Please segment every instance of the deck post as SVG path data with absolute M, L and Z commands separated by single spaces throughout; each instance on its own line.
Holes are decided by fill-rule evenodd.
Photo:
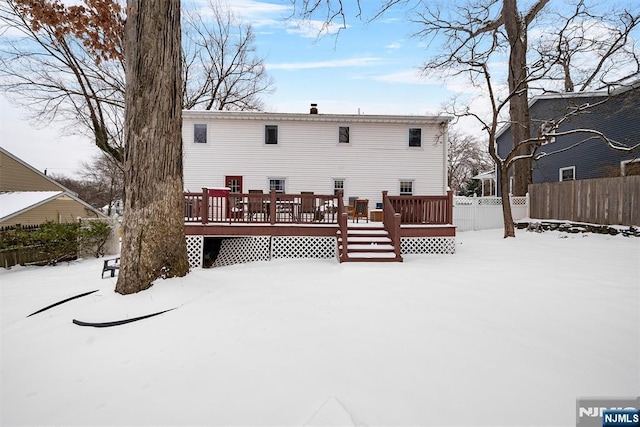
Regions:
M 202 193 L 201 216 L 202 224 L 207 224 L 208 220 L 209 204 L 209 197 L 208 188 L 202 188 Z
M 453 223 L 453 191 L 448 189 L 447 194 L 447 210 L 446 217 L 447 223 L 452 225 Z
M 340 236 L 341 246 L 339 254 L 339 258 L 340 262 L 345 262 L 348 258 L 348 224 L 347 226 L 348 218 L 348 213 L 344 211 L 339 214 L 339 222 Z
M 270 222 L 273 226 L 276 222 L 276 193 L 274 189 L 271 189 L 270 194 L 269 212 Z
M 393 227 L 394 231 L 392 236 L 393 244 L 395 251 L 396 258 L 401 259 L 401 237 L 400 239 L 401 233 L 401 213 L 394 213 L 393 222 Z
M 385 222 L 385 211 L 386 199 L 388 195 L 388 191 L 387 190 L 383 190 L 382 193 L 382 204 L 383 210 L 382 214 L 383 222 L 383 227 L 385 227 L 386 229 Z

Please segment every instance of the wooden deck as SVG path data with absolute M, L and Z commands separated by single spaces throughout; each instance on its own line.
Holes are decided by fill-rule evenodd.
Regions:
M 387 192 L 382 193 L 383 198 L 382 221 L 375 222 L 364 218 L 351 218 L 348 207 L 344 205 L 342 195 L 289 194 L 271 192 L 267 193 L 228 194 L 224 191 L 204 188 L 202 193 L 185 193 L 185 235 L 220 238 L 263 236 L 295 236 L 336 238 L 339 261 L 369 261 L 373 259 L 388 261 L 402 261 L 401 250 L 401 239 L 408 238 L 456 237 L 452 219 L 453 197 L 451 192 L 444 196 L 388 196 Z M 384 244 L 378 244 L 380 239 L 384 239 Z

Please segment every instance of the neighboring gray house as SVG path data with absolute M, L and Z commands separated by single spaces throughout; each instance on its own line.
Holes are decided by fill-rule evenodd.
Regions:
M 530 103 L 531 135 L 536 137 L 544 123 L 561 118 L 577 106 L 592 105 L 610 98 L 602 104 L 586 110 L 562 123 L 556 132 L 560 132 L 578 129 L 589 129 L 601 132 L 621 146 L 631 147 L 640 144 L 640 80 L 631 85 L 619 88 L 610 94 L 603 92 L 549 94 L 533 98 Z M 534 184 L 539 183 L 630 175 L 640 175 L 640 149 L 629 151 L 621 151 L 610 148 L 605 142 L 586 133 L 579 133 L 552 138 L 547 143 L 538 148 L 537 152 L 550 153 L 564 149 L 568 150 L 540 158 L 532 164 L 532 179 Z M 499 155 L 504 158 L 512 148 L 512 138 L 509 125 L 499 131 L 497 139 Z M 586 142 L 578 144 L 588 138 Z

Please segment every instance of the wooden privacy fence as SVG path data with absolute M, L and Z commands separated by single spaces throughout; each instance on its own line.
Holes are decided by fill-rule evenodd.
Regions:
M 627 176 L 629 177 L 602 178 L 551 183 L 533 184 L 529 186 L 529 191 L 531 208 L 530 213 L 531 218 L 540 219 L 551 219 L 607 225 L 640 226 L 640 176 Z

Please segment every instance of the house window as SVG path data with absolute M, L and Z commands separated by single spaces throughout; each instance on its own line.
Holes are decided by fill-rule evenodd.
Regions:
M 207 143 L 207 125 L 205 124 L 194 124 L 194 142 L 197 143 Z
M 413 195 L 413 181 L 408 180 L 406 181 L 400 181 L 400 190 L 399 194 L 402 196 L 409 196 Z
M 559 180 L 560 182 L 565 181 L 575 180 L 575 166 L 571 166 L 571 167 L 560 168 L 559 171 Z
M 350 142 L 349 135 L 349 127 L 342 126 L 340 127 L 339 128 L 339 143 L 348 143 Z
M 269 181 L 269 187 L 270 191 L 273 190 L 277 193 L 285 193 L 285 179 L 283 178 L 270 178 Z
M 227 183 L 227 188 L 228 186 L 230 194 L 235 194 L 240 193 L 241 184 L 239 183 L 242 182 L 238 179 L 229 179 Z
M 333 182 L 333 187 L 334 189 L 333 194 L 337 196 L 340 191 L 342 191 L 344 195 L 344 192 L 345 185 L 344 179 L 334 179 Z
M 278 126 L 276 125 L 266 125 L 265 128 L 265 144 L 278 144 Z
M 421 128 L 410 128 L 409 131 L 409 147 L 421 147 Z

